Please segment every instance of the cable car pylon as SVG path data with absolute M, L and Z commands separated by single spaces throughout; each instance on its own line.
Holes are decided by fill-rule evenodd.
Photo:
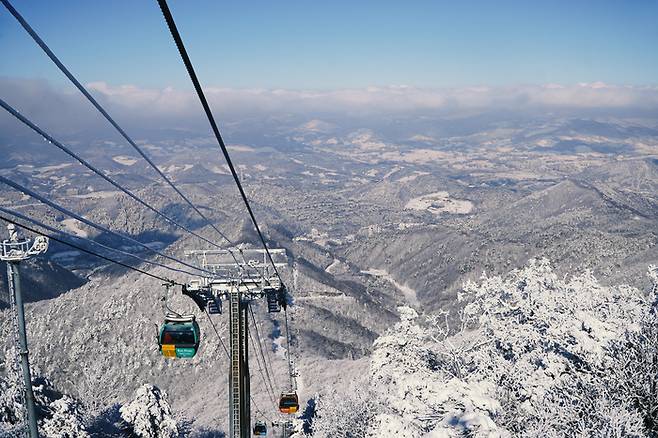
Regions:
M 20 357 L 24 386 L 22 401 L 24 410 L 27 414 L 26 420 L 30 438 L 39 438 L 34 394 L 32 387 L 24 310 L 19 268 L 20 262 L 46 252 L 48 247 L 48 238 L 39 235 L 32 241 L 20 238 L 14 224 L 7 225 L 9 232 L 9 239 L 2 242 L 0 260 L 7 262 L 7 270 L 10 304 L 14 328 L 16 345 Z
M 263 299 L 267 301 L 269 312 L 279 312 L 285 303 L 286 296 L 285 287 L 274 267 L 287 266 L 285 249 L 268 249 L 269 254 L 263 249 L 240 249 L 241 261 L 232 256 L 235 250 L 189 250 L 184 252 L 187 257 L 195 257 L 205 271 L 213 272 L 213 275 L 192 278 L 183 288 L 183 293 L 193 299 L 200 308 L 209 313 L 221 313 L 223 300 L 228 303 L 229 355 L 229 438 L 250 438 L 252 433 L 251 420 L 251 405 L 249 359 L 249 307 L 254 300 Z

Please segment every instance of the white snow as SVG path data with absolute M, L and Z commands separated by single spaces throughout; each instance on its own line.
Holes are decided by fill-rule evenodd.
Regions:
M 362 273 L 382 278 L 389 282 L 397 288 L 404 296 L 409 304 L 413 306 L 417 306 L 418 304 L 417 294 L 415 290 L 403 284 L 397 282 L 389 272 L 383 269 L 369 269 L 367 270 L 361 270 Z
M 473 209 L 473 205 L 471 201 L 451 198 L 448 192 L 442 191 L 437 192 L 424 195 L 409 200 L 405 206 L 405 209 L 420 210 L 426 210 L 434 214 L 448 213 L 451 214 L 469 214 Z
M 251 147 L 246 145 L 231 145 L 227 147 L 229 150 L 237 152 L 253 152 L 254 148 Z
M 588 272 L 569 279 L 557 275 L 546 260 L 531 260 L 527 266 L 502 277 L 483 277 L 479 282 L 466 283 L 458 298 L 466 303 L 457 321 L 448 318 L 447 311 L 425 316 L 420 320 L 418 313 L 410 307 L 399 307 L 400 321 L 374 342 L 368 383 L 338 394 L 329 389 L 319 397 L 313 437 L 345 436 L 345 430 L 363 437 L 449 438 L 590 436 L 649 436 L 643 428 L 642 414 L 648 412 L 636 403 L 655 399 L 646 390 L 648 382 L 655 382 L 655 336 L 658 326 L 651 311 L 658 289 L 658 270 L 650 266 L 650 279 L 656 286 L 649 296 L 629 286 L 602 286 Z M 375 274 L 385 275 L 385 271 L 375 270 Z
M 82 199 L 104 199 L 113 197 L 121 193 L 120 191 L 93 191 L 90 193 L 74 195 L 71 197 Z M 90 190 L 94 190 L 91 187 Z
M 333 273 L 335 269 L 337 269 L 341 264 L 340 260 L 334 258 L 333 262 L 328 266 L 325 269 L 325 271 L 329 273 Z
M 72 218 L 68 218 L 61 221 L 61 223 L 65 226 L 67 230 L 79 237 L 85 238 L 89 237 L 88 232 L 81 228 L 80 229 L 81 224 L 77 220 Z
M 195 166 L 192 164 L 184 164 L 180 165 L 172 165 L 164 167 L 163 170 L 168 173 L 175 173 L 184 172 L 193 168 Z
M 112 156 L 112 160 L 117 163 L 126 166 L 131 166 L 138 162 L 137 158 L 129 156 L 118 155 L 113 157 Z
M 136 392 L 134 400 L 120 408 L 121 417 L 130 427 L 134 435 L 144 438 L 177 438 L 180 434 L 176 420 L 173 418 L 170 407 L 166 399 L 166 394 L 153 385 L 145 384 L 140 387 Z
M 49 166 L 45 166 L 34 169 L 41 172 L 48 172 L 52 171 L 59 170 L 72 166 L 72 163 L 64 163 L 62 164 Z

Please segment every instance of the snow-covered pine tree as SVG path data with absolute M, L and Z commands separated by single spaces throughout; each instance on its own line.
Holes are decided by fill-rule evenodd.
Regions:
M 170 407 L 166 399 L 166 393 L 155 386 L 150 384 L 146 384 L 138 388 L 132 401 L 120 408 L 120 414 L 124 423 L 123 427 L 126 433 L 132 437 L 147 438 L 175 438 L 179 436 L 179 429 L 176 420 L 173 418 Z
M 12 426 L 20 424 L 24 421 L 23 414 L 23 407 L 21 403 L 22 397 L 22 376 L 16 360 L 17 355 L 15 347 L 10 347 L 5 352 L 2 363 L 0 365 L 0 430 L 8 428 Z
M 369 392 L 368 388 L 363 389 L 355 388 L 353 393 L 339 396 L 333 393 L 326 394 L 317 398 L 314 416 L 312 420 L 312 428 L 313 432 L 310 436 L 322 438 L 336 437 L 353 438 L 365 438 L 370 436 L 369 431 L 375 417 L 380 410 L 376 403 L 376 399 Z M 304 436 L 300 429 L 293 436 Z
M 40 432 L 44 437 L 51 438 L 87 438 L 90 436 L 86 429 L 84 417 L 80 409 L 78 402 L 69 396 L 65 395 L 49 404 L 49 409 L 51 413 L 50 417 L 44 420 L 40 427 Z

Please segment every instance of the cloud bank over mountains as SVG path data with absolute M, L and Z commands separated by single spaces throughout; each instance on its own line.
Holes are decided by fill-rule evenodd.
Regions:
M 613 86 L 600 82 L 567 86 L 552 84 L 536 86 L 530 85 L 504 88 L 478 87 L 451 89 L 425 89 L 407 86 L 370 87 L 363 89 L 349 89 L 322 91 L 274 89 L 237 89 L 209 87 L 205 90 L 211 102 L 224 111 L 232 108 L 268 111 L 278 111 L 284 109 L 291 111 L 380 111 L 391 112 L 434 109 L 469 109 L 539 107 L 578 108 L 658 108 L 658 87 Z M 132 108 L 147 105 L 158 111 L 184 111 L 191 106 L 199 106 L 193 93 L 170 88 L 160 89 L 143 89 L 133 86 L 111 86 L 103 82 L 89 83 L 88 87 L 112 103 Z
M 477 87 L 446 89 L 426 89 L 409 86 L 370 87 L 364 89 L 314 90 L 205 88 L 207 96 L 217 116 L 226 121 L 249 116 L 332 114 L 348 116 L 421 113 L 455 115 L 467 113 L 495 111 L 524 112 L 566 112 L 574 114 L 584 114 L 593 112 L 620 113 L 627 115 L 658 115 L 658 86 L 620 86 L 596 82 L 571 85 L 548 84 L 501 87 Z M 86 86 L 120 123 L 129 123 L 151 128 L 166 126 L 177 129 L 198 129 L 205 122 L 196 96 L 192 90 L 143 88 L 130 85 L 115 86 L 102 82 L 92 82 Z M 57 87 L 43 80 L 0 78 L 0 97 L 45 129 L 53 129 L 60 133 L 94 129 L 105 124 L 78 91 L 67 86 Z M 14 131 L 18 125 L 3 111 L 0 115 L 0 129 Z

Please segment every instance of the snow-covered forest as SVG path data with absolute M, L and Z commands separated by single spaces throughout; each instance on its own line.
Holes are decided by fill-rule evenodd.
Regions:
M 656 313 L 656 293 L 658 289 L 658 268 L 648 270 L 654 288 L 645 292 L 629 286 L 604 286 L 589 273 L 562 278 L 557 275 L 547 260 L 537 260 L 504 276 L 483 276 L 480 281 L 466 283 L 458 297 L 462 307 L 457 316 L 443 312 L 423 316 L 410 307 L 399 307 L 400 321 L 375 341 L 370 361 L 368 386 L 351 388 L 350 393 L 338 393 L 330 389 L 317 395 L 296 421 L 296 437 L 568 437 L 649 437 L 658 435 L 658 321 Z M 92 436 L 123 436 L 159 438 L 190 436 L 189 422 L 173 413 L 163 392 L 151 384 L 142 385 L 127 404 L 98 410 L 57 391 L 46 378 L 37 377 L 34 384 L 44 438 L 80 438 Z M 0 425 L 7 431 L 20 420 L 19 395 L 20 382 L 15 380 L 18 373 L 8 373 L 0 383 Z M 7 351 L 3 367 L 13 366 L 14 351 Z M 207 431 L 206 436 L 221 436 L 221 432 Z
M 503 276 L 483 277 L 480 282 L 467 282 L 458 298 L 464 305 L 456 317 L 442 313 L 422 318 L 410 307 L 400 307 L 401 321 L 375 342 L 370 365 L 369 387 L 357 388 L 350 394 L 321 393 L 317 395 L 315 412 L 306 426 L 306 434 L 315 437 L 571 437 L 646 437 L 658 435 L 658 322 L 655 305 L 658 276 L 655 267 L 650 270 L 654 286 L 652 291 L 642 291 L 626 286 L 604 286 L 589 273 L 561 279 L 545 259 Z
M 148 438 L 175 438 L 181 436 L 188 436 L 189 422 L 182 420 L 176 420 L 173 416 L 165 394 L 158 388 L 152 385 L 146 384 L 138 388 L 133 400 L 121 406 L 116 405 L 98 410 L 82 406 L 80 402 L 69 396 L 61 393 L 45 378 L 38 377 L 33 380 L 35 397 L 38 410 L 40 435 L 46 438 L 69 438 L 114 437 L 118 436 Z M 21 407 L 21 398 L 22 382 L 18 380 L 19 372 L 4 373 L 5 377 L 0 382 L 0 437 L 4 433 L 10 436 L 19 436 L 17 432 L 22 422 L 23 411 Z M 8 351 L 2 366 L 12 365 L 16 353 Z

